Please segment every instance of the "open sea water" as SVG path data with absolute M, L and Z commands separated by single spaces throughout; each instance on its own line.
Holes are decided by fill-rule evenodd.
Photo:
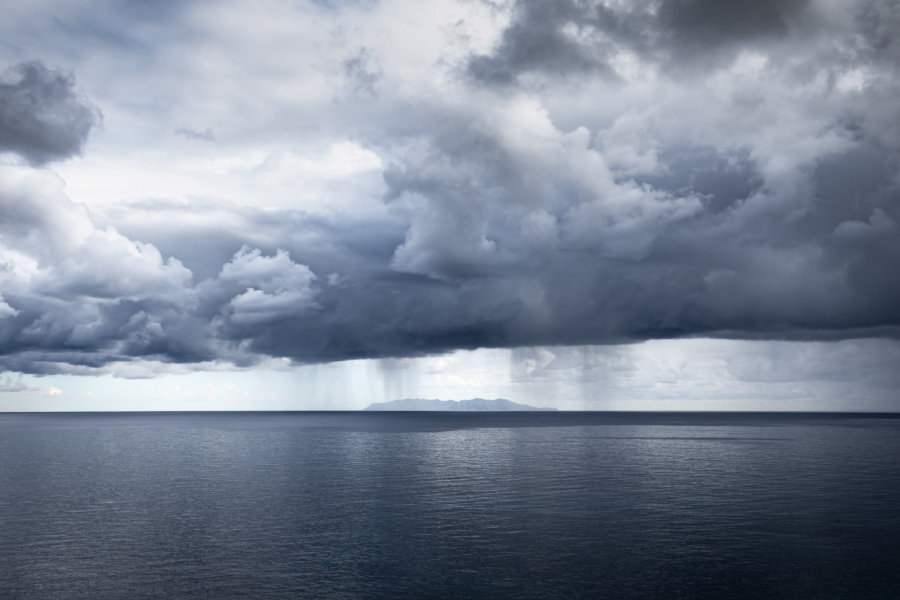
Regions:
M 900 599 L 900 417 L 885 415 L 662 413 L 114 413 L 106 414 L 0 414 L 0 599 L 274 598 L 799 598 Z

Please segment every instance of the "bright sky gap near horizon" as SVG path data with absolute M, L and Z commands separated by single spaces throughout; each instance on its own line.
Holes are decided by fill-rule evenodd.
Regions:
M 485 397 L 574 410 L 899 410 L 900 392 L 900 4 L 891 0 L 636 0 L 531 0 L 168 2 L 105 0 L 85 5 L 46 0 L 6 6 L 0 34 L 0 410 L 354 409 L 403 397 L 457 399 Z

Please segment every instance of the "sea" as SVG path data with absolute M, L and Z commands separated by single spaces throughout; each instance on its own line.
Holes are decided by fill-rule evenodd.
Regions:
M 900 599 L 900 416 L 889 414 L 736 413 L 484 413 L 250 412 L 246 413 L 164 413 L 0 414 L 0 595 L 1 599 L 280 598 L 383 598 L 836 599 Z

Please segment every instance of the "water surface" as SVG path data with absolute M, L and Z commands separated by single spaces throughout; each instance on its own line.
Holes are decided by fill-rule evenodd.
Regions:
M 0 598 L 391 598 L 406 597 L 577 598 L 900 598 L 900 419 L 889 415 L 606 413 L 122 413 L 114 414 L 0 414 Z

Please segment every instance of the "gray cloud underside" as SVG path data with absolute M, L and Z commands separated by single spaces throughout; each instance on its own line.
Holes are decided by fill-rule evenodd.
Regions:
M 397 158 L 384 172 L 386 216 L 380 219 L 157 200 L 130 204 L 122 214 L 100 218 L 64 196 L 50 174 L 9 165 L 0 187 L 0 294 L 0 369 L 37 373 L 94 369 L 139 358 L 182 363 L 224 361 L 243 366 L 271 356 L 311 363 L 363 357 L 414 356 L 461 348 L 612 343 L 678 336 L 828 340 L 867 336 L 900 337 L 900 204 L 897 45 L 884 22 L 898 22 L 889 2 L 861 2 L 853 20 L 836 24 L 817 12 L 817 2 L 740 2 L 727 14 L 715 2 L 687 2 L 606 4 L 519 2 L 496 48 L 463 64 L 473 102 L 399 106 L 384 130 L 402 133 L 398 142 L 366 125 L 367 142 Z M 574 109 L 551 118 L 526 91 L 602 85 L 612 95 L 623 76 L 615 56 L 624 50 L 677 88 L 709 82 L 708 104 L 661 98 L 658 111 L 615 121 Z M 759 79 L 717 92 L 715 78 L 733 68 L 744 50 L 768 54 Z M 34 140 L 5 146 L 35 163 L 76 151 L 87 134 L 83 119 L 57 122 L 78 144 L 50 153 Z M 367 97 L 388 86 L 375 72 L 376 58 L 363 52 L 341 65 Z M 860 85 L 840 86 L 856 73 L 868 73 Z M 501 104 L 507 94 L 521 94 L 521 102 Z M 220 214 L 228 213 L 228 226 L 216 226 Z M 549 93 L 551 112 L 562 101 Z M 0 123 L 12 119 L 4 103 Z

